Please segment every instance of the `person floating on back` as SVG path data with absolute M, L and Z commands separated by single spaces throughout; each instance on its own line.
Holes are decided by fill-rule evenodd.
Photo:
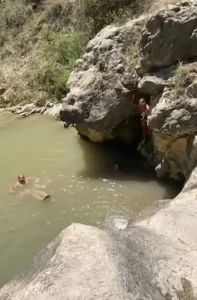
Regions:
M 17 182 L 13 185 L 10 188 L 10 192 L 14 193 L 16 188 L 22 186 L 26 185 L 27 184 L 31 181 L 35 179 L 33 178 L 27 178 L 23 175 L 19 175 L 18 178 Z M 24 192 L 26 193 L 24 194 L 30 194 L 35 198 L 39 200 L 45 200 L 51 198 L 51 196 L 43 191 L 37 190 L 29 190 Z

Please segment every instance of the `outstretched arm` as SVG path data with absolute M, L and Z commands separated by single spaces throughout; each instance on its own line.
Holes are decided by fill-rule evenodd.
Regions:
M 14 187 L 12 186 L 10 186 L 9 191 L 10 193 L 14 193 Z
M 15 192 L 15 188 L 20 185 L 19 184 L 17 181 L 14 185 L 10 186 L 10 190 L 9 188 L 10 193 L 14 193 Z

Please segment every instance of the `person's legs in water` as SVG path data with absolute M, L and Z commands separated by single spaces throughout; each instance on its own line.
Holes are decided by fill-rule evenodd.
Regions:
M 38 200 L 42 200 L 40 201 L 46 200 L 51 198 L 52 197 L 48 194 L 42 191 L 37 190 L 33 190 L 35 191 L 32 191 L 32 196 Z
M 145 116 L 141 121 L 142 135 L 142 139 L 145 141 L 149 138 L 149 134 L 148 130 L 147 119 Z
M 141 122 L 142 138 L 142 139 L 139 144 L 137 148 L 137 150 L 139 153 L 142 149 L 144 145 L 149 138 L 149 134 L 148 130 L 147 119 L 145 115 L 140 121 Z

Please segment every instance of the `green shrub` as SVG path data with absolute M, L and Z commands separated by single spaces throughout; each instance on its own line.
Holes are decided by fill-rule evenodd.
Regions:
M 53 56 L 53 60 L 60 64 L 70 66 L 68 67 L 73 66 L 74 61 L 81 56 L 82 53 L 84 49 L 84 46 L 81 38 L 80 35 L 75 32 L 60 32 L 46 31 L 44 34 L 43 43 L 44 41 L 43 47 L 44 55 L 49 59 Z
M 70 24 L 72 16 L 72 11 L 73 5 L 71 2 L 63 0 L 46 0 L 45 3 L 45 7 L 44 5 L 45 10 L 44 13 L 46 21 L 50 29 L 57 31 L 61 30 L 62 28 L 66 28 Z
M 36 70 L 34 74 L 34 79 L 33 77 L 35 88 L 38 87 L 42 90 L 46 91 L 49 95 L 49 97 L 54 97 L 60 100 L 62 96 L 66 94 L 67 90 L 66 86 L 67 82 L 70 72 L 70 70 L 64 68 L 57 65 L 52 65 L 48 63 L 44 66 L 42 65 L 38 68 Z
M 80 0 L 84 2 L 85 8 L 85 15 L 87 20 L 91 27 L 91 32 L 92 36 L 94 35 L 104 27 L 109 24 L 114 22 L 121 21 L 122 21 L 129 17 L 133 17 L 136 13 L 139 13 L 140 8 L 143 4 L 143 0 L 139 3 L 139 1 L 135 0 L 107 0 L 109 1 L 103 0 Z
M 67 90 L 66 84 L 74 63 L 76 59 L 80 57 L 83 51 L 83 44 L 79 36 L 75 32 L 69 33 L 64 33 L 62 32 L 56 33 L 49 31 L 44 33 L 43 40 L 43 53 L 38 62 L 35 63 L 32 67 L 32 71 L 33 77 L 31 81 L 34 86 L 39 86 L 39 88 L 45 90 L 49 95 L 59 99 L 66 94 Z

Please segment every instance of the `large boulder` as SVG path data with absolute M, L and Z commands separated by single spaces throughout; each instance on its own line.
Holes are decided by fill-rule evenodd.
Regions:
M 197 3 L 196 1 L 184 1 L 180 4 L 176 5 L 172 5 L 157 12 L 149 18 L 144 29 L 142 30 L 142 34 L 140 42 L 141 58 L 141 66 L 144 72 L 157 68 L 168 66 L 180 60 L 187 60 L 190 58 L 197 56 Z
M 148 94 L 152 95 L 157 94 L 163 91 L 166 85 L 166 84 L 165 80 L 154 75 L 146 75 L 139 81 L 138 86 L 138 90 L 146 94 Z
M 54 300 L 75 300 L 79 299 L 94 300 L 171 300 L 194 300 L 197 296 L 197 233 L 196 229 L 197 223 L 197 191 L 196 187 L 197 169 L 195 169 L 180 195 L 172 201 L 158 201 L 154 207 L 143 212 L 124 229 L 106 231 L 97 228 L 76 224 L 72 225 L 65 230 L 37 256 L 33 264 L 24 274 L 15 279 L 0 290 L 0 300 L 43 300 L 47 299 Z
M 61 120 L 79 125 L 84 124 L 87 128 L 86 132 L 90 128 L 98 132 L 102 133 L 104 137 L 109 138 L 114 128 L 124 120 L 137 113 L 136 107 L 132 106 L 133 95 L 137 84 L 137 78 L 134 67 L 131 70 L 127 57 L 128 49 L 138 42 L 140 32 L 144 23 L 144 17 L 136 20 L 127 22 L 126 24 L 119 26 L 114 25 L 108 26 L 98 33 L 95 38 L 88 43 L 86 51 L 82 58 L 76 61 L 73 72 L 71 74 L 68 84 L 69 92 L 67 96 L 63 101 L 63 108 L 61 112 Z

